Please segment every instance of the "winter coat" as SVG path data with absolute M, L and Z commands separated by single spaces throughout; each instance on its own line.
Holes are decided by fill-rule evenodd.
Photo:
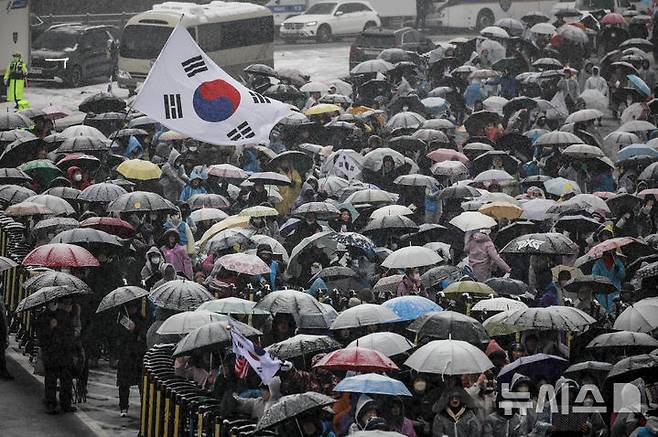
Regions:
M 398 285 L 397 288 L 397 297 L 405 296 L 410 295 L 419 295 L 425 297 L 429 297 L 421 282 L 412 279 L 405 275 Z
M 128 142 L 128 146 L 123 154 L 123 156 L 130 158 L 135 150 L 138 153 L 137 158 L 140 159 L 144 156 L 144 151 L 143 147 L 139 141 L 136 137 L 131 135 Z
M 466 410 L 456 423 L 451 416 L 449 416 L 446 410 L 439 412 L 435 417 L 432 426 L 432 437 L 440 437 L 444 436 L 453 437 L 471 437 L 481 435 L 481 425 L 474 412 L 466 407 Z
M 130 316 L 130 320 L 136 325 L 132 332 L 120 325 L 117 330 L 117 351 L 118 355 L 117 370 L 117 378 L 116 382 L 117 386 L 123 385 L 132 386 L 137 385 L 141 382 L 143 357 L 146 351 L 146 334 L 147 328 L 146 321 L 139 312 Z
M 182 202 L 186 202 L 195 195 L 203 194 L 207 194 L 207 190 L 202 186 L 200 185 L 196 188 L 188 184 L 182 190 L 178 200 Z
M 176 229 L 178 232 L 181 245 L 185 247 L 188 255 L 192 256 L 196 253 L 195 248 L 195 241 L 192 229 L 190 227 L 186 222 L 180 221 L 177 225 L 169 218 L 163 225 L 165 230 L 172 229 Z
M 354 434 L 360 431 L 363 431 L 365 427 L 360 421 L 360 416 L 366 411 L 364 407 L 374 404 L 375 401 L 369 396 L 365 394 L 361 394 L 358 399 L 357 404 L 355 410 L 354 419 L 354 423 L 351 424 L 349 428 L 348 435 Z
M 172 248 L 168 246 L 163 246 L 159 249 L 163 254 L 166 261 L 167 262 L 173 265 L 177 273 L 182 273 L 187 279 L 192 280 L 193 276 L 192 264 L 185 248 L 178 243 Z M 166 231 L 164 237 L 167 238 L 169 234 L 173 232 L 178 236 L 178 231 L 171 229 Z
M 71 312 L 67 312 L 60 309 L 53 311 L 47 310 L 41 314 L 37 321 L 37 330 L 40 348 L 45 368 L 69 368 L 73 366 L 73 359 L 75 351 L 75 315 Z M 54 329 L 49 326 L 52 319 L 57 320 L 57 324 Z
M 508 418 L 496 412 L 494 412 L 487 416 L 484 427 L 483 437 L 520 437 L 525 435 L 522 430 L 522 424 L 519 415 L 515 413 Z
M 477 280 L 483 282 L 492 277 L 492 270 L 495 265 L 505 273 L 509 273 L 511 269 L 503 259 L 499 255 L 490 237 L 480 232 L 475 232 L 464 248 L 464 250 L 468 257 L 468 262 Z
M 160 272 L 160 267 L 164 261 L 164 259 L 158 248 L 153 246 L 147 251 L 145 255 L 146 261 L 141 271 L 141 278 L 145 283 L 147 290 L 151 288 L 153 284 L 162 278 L 162 274 Z M 150 256 L 156 254 L 160 256 L 160 261 L 157 265 L 153 265 L 150 261 Z
M 164 197 L 171 201 L 175 201 L 179 199 L 181 190 L 184 188 L 188 181 L 187 177 L 182 166 L 176 166 L 176 160 L 180 157 L 180 153 L 173 148 L 169 155 L 167 162 L 162 167 L 162 175 L 159 181 L 162 188 Z
M 261 398 L 248 399 L 236 398 L 238 411 L 243 414 L 249 415 L 252 419 L 260 419 L 269 408 L 278 402 L 281 397 L 280 387 L 281 385 L 281 381 L 279 377 L 274 377 L 268 384 L 270 395 L 269 401 L 265 401 Z
M 464 96 L 465 104 L 467 108 L 473 108 L 474 104 L 479 100 L 482 101 L 486 99 L 486 95 L 482 87 L 479 83 L 471 83 L 466 89 Z
M 626 277 L 625 267 L 619 258 L 615 258 L 614 262 L 610 270 L 607 269 L 603 259 L 598 259 L 592 268 L 592 275 L 604 276 L 609 279 L 619 291 L 622 283 Z M 609 312 L 614 308 L 614 298 L 620 294 L 618 293 L 613 293 L 607 294 L 598 293 L 594 290 L 597 301 Z

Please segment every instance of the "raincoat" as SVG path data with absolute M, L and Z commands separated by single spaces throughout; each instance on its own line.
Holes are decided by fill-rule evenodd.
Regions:
M 274 377 L 268 385 L 270 396 L 266 402 L 263 398 L 248 399 L 236 398 L 238 411 L 243 414 L 249 415 L 252 419 L 260 419 L 267 410 L 275 404 L 280 399 L 281 395 L 280 389 L 281 381 L 279 377 Z
M 491 278 L 494 265 L 507 274 L 512 270 L 499 255 L 490 237 L 484 233 L 476 232 L 471 237 L 466 245 L 464 250 L 468 257 L 468 262 L 477 280 L 483 282 Z
M 160 268 L 165 260 L 157 247 L 152 247 L 145 253 L 146 262 L 143 267 L 141 271 L 141 278 L 147 290 L 151 288 L 156 282 L 163 278 L 160 272 Z M 155 256 L 159 257 L 159 262 L 154 264 L 150 260 L 151 256 L 155 257 Z
M 615 257 L 613 263 L 608 267 L 603 259 L 600 259 L 596 261 L 592 268 L 592 275 L 604 276 L 609 279 L 618 290 L 621 290 L 621 285 L 626 276 L 626 274 L 624 266 L 620 259 Z M 596 296 L 597 301 L 609 312 L 613 310 L 614 304 L 614 298 L 618 296 L 619 292 L 607 294 L 597 293 Z
M 67 178 L 71 183 L 71 187 L 76 189 L 83 190 L 91 185 L 90 181 L 83 177 L 80 181 L 73 180 L 74 173 L 79 172 L 82 174 L 82 170 L 76 166 L 72 166 L 67 169 Z
M 607 96 L 609 91 L 607 81 L 602 77 L 598 74 L 594 74 L 586 80 L 584 87 L 585 90 L 592 89 L 596 90 L 605 96 Z
M 291 186 L 283 186 L 279 188 L 279 194 L 282 196 L 283 200 L 275 205 L 275 209 L 279 212 L 280 215 L 285 215 L 289 213 L 301 190 L 302 184 L 302 177 L 296 169 L 292 168 L 284 174 L 291 180 Z
M 196 180 L 203 181 L 203 177 L 197 173 L 193 173 L 190 177 L 190 183 L 185 186 L 180 194 L 179 199 L 182 202 L 186 202 L 195 195 L 203 194 L 207 194 L 207 191 L 201 184 L 196 187 L 191 186 L 192 181 Z
M 481 435 L 481 424 L 471 407 L 473 401 L 468 394 L 461 388 L 455 388 L 447 392 L 445 392 L 435 405 L 433 410 L 437 412 L 432 425 L 432 437 L 441 437 L 445 436 L 452 437 L 471 437 Z M 448 405 L 449 400 L 451 396 L 458 393 L 462 398 L 462 408 L 456 412 L 452 411 Z
M 350 424 L 348 435 L 354 434 L 365 429 L 365 424 L 362 424 L 360 420 L 363 413 L 368 410 L 365 407 L 374 406 L 375 402 L 371 397 L 363 393 L 359 398 L 356 406 L 354 418 L 354 423 Z
M 487 416 L 484 427 L 483 437 L 520 437 L 525 435 L 522 431 L 522 424 L 519 415 L 515 413 L 510 416 L 505 416 L 499 413 L 502 412 L 495 412 Z
M 140 159 L 144 156 L 144 151 L 143 147 L 139 141 L 136 137 L 131 135 L 128 142 L 128 146 L 122 156 L 128 157 L 130 159 L 137 158 L 135 159 Z M 133 157 L 134 152 L 137 154 Z
M 176 229 L 178 232 L 181 245 L 185 247 L 188 255 L 193 256 L 195 253 L 195 241 L 192 229 L 190 227 L 186 222 L 180 220 L 180 217 L 177 222 L 170 216 L 163 225 L 165 229 Z
M 23 99 L 25 80 L 27 73 L 27 66 L 20 56 L 13 56 L 5 72 L 4 77 L 5 84 L 7 85 L 7 101 L 17 103 Z
M 175 234 L 177 238 L 177 242 L 172 249 L 167 245 L 162 246 L 160 250 L 163 254 L 167 262 L 173 265 L 177 273 L 181 273 L 188 279 L 192 280 L 193 278 L 192 264 L 186 250 L 180 243 L 180 239 L 178 231 L 174 229 L 170 229 L 165 232 L 164 237 L 166 242 L 170 234 Z
M 466 89 L 464 95 L 465 105 L 469 108 L 473 108 L 474 104 L 479 100 L 480 101 L 484 100 L 487 97 L 480 83 L 476 82 L 472 82 Z
M 188 178 L 185 174 L 183 167 L 176 164 L 176 160 L 182 155 L 176 150 L 173 148 L 169 155 L 167 162 L 162 167 L 162 175 L 159 182 L 162 187 L 164 197 L 171 201 L 175 201 L 179 199 L 181 191 L 186 185 L 188 181 Z

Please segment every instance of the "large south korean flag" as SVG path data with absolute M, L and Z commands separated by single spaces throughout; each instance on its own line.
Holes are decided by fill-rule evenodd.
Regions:
M 213 62 L 198 46 L 184 26 L 178 24 L 170 36 L 154 64 L 133 104 L 134 108 L 159 121 L 168 128 L 205 142 L 220 145 L 231 145 L 250 144 L 267 141 L 271 130 L 278 121 L 291 114 L 290 107 L 283 103 L 263 96 L 249 89 L 234 79 Z

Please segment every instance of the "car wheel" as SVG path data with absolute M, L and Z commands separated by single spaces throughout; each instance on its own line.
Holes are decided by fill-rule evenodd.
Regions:
M 478 14 L 476 22 L 476 30 L 480 31 L 486 27 L 491 26 L 494 24 L 495 19 L 494 15 L 492 11 L 488 9 L 482 9 Z
M 319 42 L 328 42 L 331 40 L 332 34 L 330 27 L 326 24 L 323 24 L 318 28 L 316 38 L 318 43 Z
M 72 88 L 76 88 L 82 85 L 84 79 L 81 67 L 76 65 L 71 68 L 67 76 L 66 81 L 66 85 Z
M 372 21 L 368 21 L 364 26 L 363 30 L 367 30 L 371 28 L 376 27 L 377 24 L 376 23 Z

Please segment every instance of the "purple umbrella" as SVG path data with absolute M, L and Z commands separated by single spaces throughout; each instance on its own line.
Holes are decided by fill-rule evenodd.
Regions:
M 510 383 L 514 374 L 518 373 L 536 380 L 540 378 L 546 379 L 552 383 L 560 377 L 569 366 L 569 362 L 565 359 L 557 356 L 540 353 L 530 356 L 522 357 L 511 363 L 504 366 L 501 370 L 497 378 L 499 383 Z

